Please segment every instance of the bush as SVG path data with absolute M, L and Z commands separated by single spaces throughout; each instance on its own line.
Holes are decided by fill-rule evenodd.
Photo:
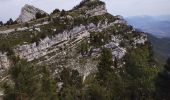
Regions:
M 66 11 L 63 9 L 60 14 L 60 16 L 65 16 L 66 15 Z
M 129 98 L 134 100 L 135 99 L 147 99 L 149 100 L 149 98 L 153 97 L 154 89 L 155 88 L 154 84 L 154 80 L 156 76 L 157 72 L 157 67 L 154 67 L 150 61 L 151 58 L 150 53 L 148 46 L 149 45 L 142 45 L 144 46 L 139 46 L 139 47 L 133 50 L 129 51 L 125 58 L 126 65 L 125 66 L 125 75 L 127 83 L 128 92 L 130 97 Z
M 15 65 L 10 67 L 10 69 L 9 73 L 11 77 L 13 84 L 5 84 L 4 89 L 5 89 L 4 94 L 5 94 L 4 99 L 5 100 L 57 100 L 56 83 L 50 73 L 49 69 L 46 67 L 37 67 L 25 61 L 21 60 L 20 61 L 15 64 Z
M 3 26 L 3 22 L 1 20 L 0 22 L 0 26 Z
M 169 87 L 170 81 L 170 73 L 169 75 L 170 71 L 170 57 L 167 61 L 166 65 L 165 65 L 163 70 L 158 74 L 155 85 L 156 87 L 156 98 L 159 100 L 169 100 L 170 96 L 170 85 Z
M 11 17 L 4 25 L 6 26 L 7 25 L 12 25 L 17 24 L 17 21 L 13 21 Z
M 80 44 L 80 48 L 77 49 L 79 49 L 78 52 L 81 53 L 82 57 L 83 56 L 88 54 L 88 51 L 90 47 L 90 45 L 89 45 L 87 40 L 86 40 L 82 41 L 82 43 Z
M 101 80 L 105 80 L 106 78 L 106 76 L 108 72 L 112 72 L 114 70 L 110 67 L 113 66 L 114 63 L 113 62 L 111 50 L 106 48 L 104 48 L 103 47 L 101 56 L 100 61 L 97 67 L 98 67 L 99 74 L 98 72 L 99 77 Z
M 29 29 L 29 24 L 30 23 L 26 22 L 24 23 L 24 27 L 28 27 Z
M 111 38 L 108 33 L 104 32 L 100 32 L 96 33 L 97 32 L 91 32 L 90 35 L 90 41 L 91 45 L 96 46 L 94 47 L 99 47 L 107 43 L 108 43 L 108 42 L 110 39 Z
M 64 68 L 62 72 L 60 74 L 60 78 L 61 82 L 63 82 L 62 88 L 60 92 L 60 100 L 81 100 L 80 97 L 81 99 L 81 95 L 82 81 L 82 77 L 80 76 L 78 71 L 76 70 L 72 70 L 68 68 Z
M 44 13 L 37 12 L 35 16 L 37 20 L 38 19 L 48 16 Z
M 60 10 L 59 9 L 55 9 L 51 14 L 55 14 L 60 12 Z

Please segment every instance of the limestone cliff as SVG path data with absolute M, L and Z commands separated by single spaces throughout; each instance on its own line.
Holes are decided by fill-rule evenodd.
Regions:
M 98 59 L 100 55 L 102 47 L 108 48 L 112 50 L 113 60 L 118 59 L 118 66 L 121 67 L 124 63 L 122 59 L 131 49 L 136 48 L 140 45 L 146 45 L 147 37 L 144 33 L 136 31 L 132 26 L 129 26 L 122 16 L 114 16 L 108 13 L 106 8 L 105 3 L 98 0 L 83 0 L 80 4 L 69 11 L 64 15 L 60 17 L 60 11 L 58 14 L 49 16 L 48 21 L 41 20 L 42 22 L 34 24 L 30 23 L 29 27 L 18 27 L 12 31 L 4 31 L 0 33 L 8 33 L 6 34 L 0 34 L 2 38 L 1 41 L 9 41 L 10 47 L 13 51 L 15 56 L 19 57 L 21 59 L 25 59 L 30 62 L 34 63 L 38 65 L 45 65 L 50 66 L 53 70 L 56 75 L 63 67 L 69 67 L 78 70 L 80 74 L 86 77 L 89 73 L 97 72 L 97 69 Z M 26 5 L 23 9 L 18 21 L 25 22 L 35 18 L 35 14 L 38 10 L 39 12 L 46 13 L 38 9 L 28 5 Z M 0 53 L 0 67 L 8 67 L 10 63 L 9 62 L 9 57 L 4 54 Z
M 33 19 L 36 19 L 36 15 L 35 17 L 36 13 L 38 13 L 38 12 L 42 14 L 48 14 L 46 12 L 35 7 L 31 5 L 26 4 L 22 9 L 18 19 L 17 18 L 17 22 L 22 23 L 29 21 Z

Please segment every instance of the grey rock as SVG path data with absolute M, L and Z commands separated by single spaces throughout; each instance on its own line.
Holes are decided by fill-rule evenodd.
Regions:
M 40 12 L 38 13 L 44 14 L 48 14 L 46 12 L 35 7 L 31 5 L 26 4 L 22 9 L 20 14 L 18 18 L 17 17 L 17 22 L 22 23 L 27 22 L 31 20 L 36 18 L 36 15 L 35 17 L 36 13 Z
M 10 62 L 7 56 L 7 53 L 4 53 L 0 52 L 0 69 L 6 69 L 10 66 Z
M 95 16 L 101 15 L 107 13 L 107 9 L 106 9 L 105 5 L 100 5 L 102 6 L 98 6 L 91 10 L 87 10 L 86 13 L 86 15 Z

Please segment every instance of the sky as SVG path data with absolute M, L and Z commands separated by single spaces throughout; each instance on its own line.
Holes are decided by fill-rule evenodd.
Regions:
M 134 16 L 140 16 L 144 15 L 153 16 L 170 15 L 170 0 L 101 0 L 106 2 L 106 7 L 107 5 L 108 12 L 114 15 L 121 15 L 125 17 Z M 8 20 L 9 18 L 13 18 L 14 20 L 19 16 L 21 9 L 25 4 L 29 4 L 41 9 L 49 13 L 50 13 L 56 8 L 68 10 L 80 3 L 79 2 L 82 0 L 0 0 L 0 20 L 4 21 L 4 22 Z

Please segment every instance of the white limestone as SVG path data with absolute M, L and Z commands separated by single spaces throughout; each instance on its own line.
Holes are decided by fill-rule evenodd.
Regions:
M 4 53 L 0 52 L 0 69 L 7 69 L 9 67 L 10 63 L 10 62 L 7 56 L 7 53 Z
M 86 30 L 86 26 L 82 25 L 74 27 L 72 30 L 68 31 L 69 30 L 64 30 L 63 32 L 56 35 L 51 38 L 47 37 L 44 39 L 40 41 L 39 42 L 37 46 L 36 43 L 21 45 L 16 47 L 15 51 L 17 55 L 21 58 L 26 59 L 29 61 L 31 61 L 35 59 L 39 59 L 38 58 L 43 56 L 47 54 L 48 54 L 48 50 L 46 50 L 54 45 L 59 43 L 63 41 L 67 41 L 74 38 L 80 39 L 84 37 L 87 37 L 91 34 L 88 31 L 92 29 L 98 30 L 99 28 L 98 28 L 93 24 L 92 23 L 87 26 L 87 28 Z M 106 26 L 103 27 L 106 28 Z M 108 26 L 109 27 L 110 23 Z M 102 26 L 101 24 L 100 28 L 101 26 Z
M 143 34 L 142 36 L 134 38 L 133 40 L 134 42 L 132 43 L 136 45 L 137 44 L 145 44 L 145 43 L 147 40 L 147 36 Z
M 95 16 L 101 15 L 107 13 L 107 11 L 105 5 L 100 5 L 102 6 L 98 6 L 91 10 L 86 11 L 86 15 Z
M 39 9 L 31 5 L 26 4 L 22 9 L 21 11 L 21 15 L 20 13 L 18 20 L 17 18 L 17 22 L 22 23 L 27 22 L 31 20 L 36 18 L 36 15 L 35 17 L 36 13 L 40 12 L 38 13 L 44 14 L 48 14 L 42 10 Z

